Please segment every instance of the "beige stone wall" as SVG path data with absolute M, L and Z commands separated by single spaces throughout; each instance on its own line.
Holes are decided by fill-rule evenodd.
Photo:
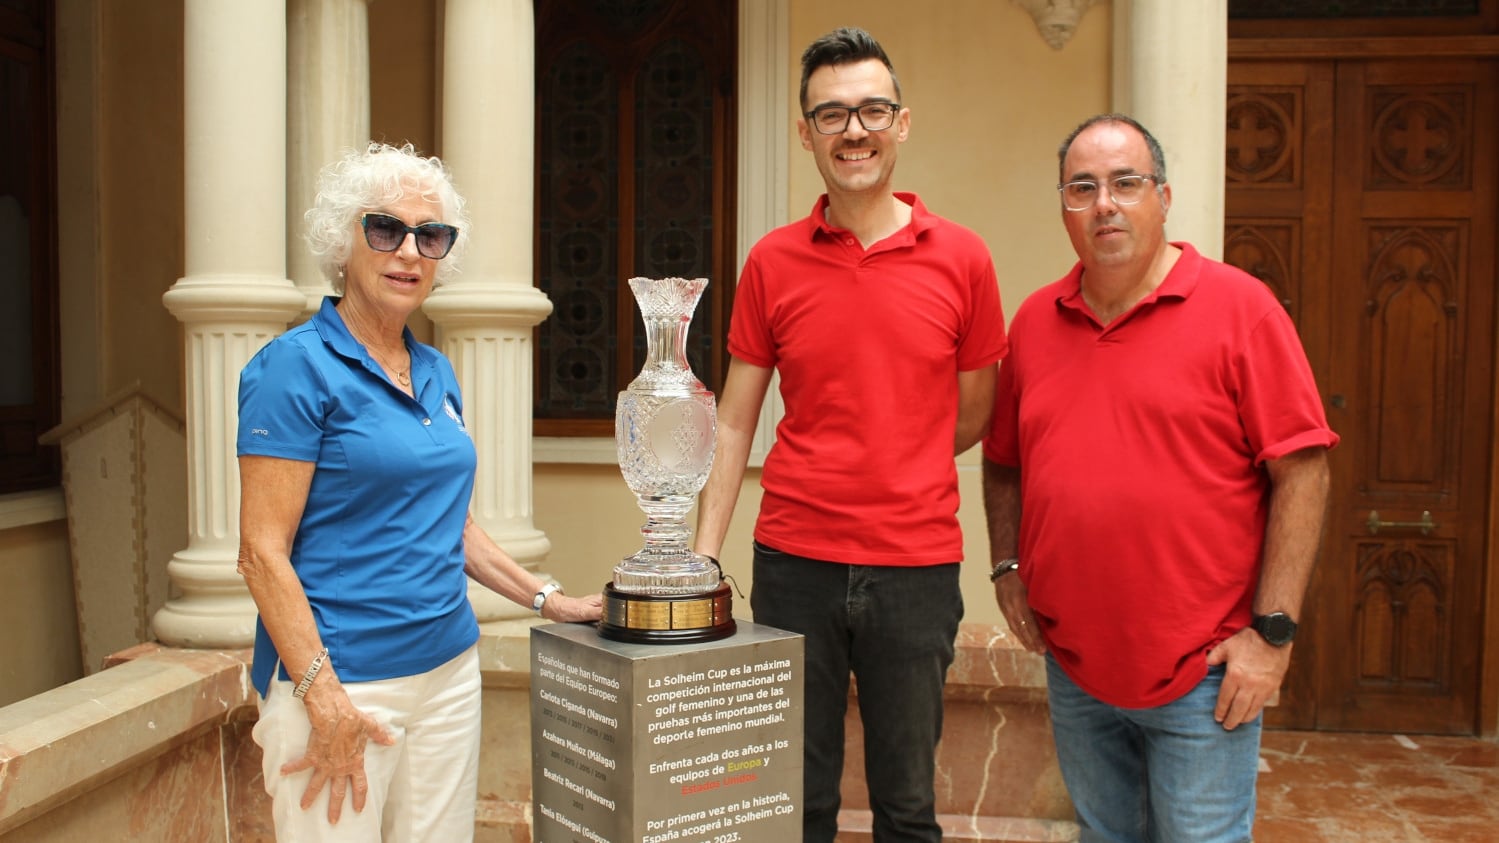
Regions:
M 0 708 L 83 676 L 73 597 L 73 583 L 64 521 L 0 530 Z
M 98 311 L 102 320 L 101 395 L 113 394 L 139 380 L 144 390 L 175 412 L 182 413 L 183 341 L 178 321 L 162 306 L 162 296 L 184 273 L 183 4 L 152 0 L 148 3 L 98 3 L 100 20 L 98 95 L 99 216 L 98 263 L 100 269 Z M 75 139 L 59 138 L 60 146 Z M 64 350 L 64 367 L 71 365 Z
M 370 44 L 371 132 L 375 139 L 394 144 L 410 142 L 423 151 L 438 154 L 440 99 L 439 15 L 436 0 L 404 0 L 399 3 L 370 3 L 368 9 Z M 461 174 L 455 174 L 462 189 Z

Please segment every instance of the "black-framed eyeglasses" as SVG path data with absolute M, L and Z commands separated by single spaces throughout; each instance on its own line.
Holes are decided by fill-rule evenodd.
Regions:
M 457 227 L 443 223 L 431 222 L 412 227 L 393 216 L 381 213 L 365 213 L 360 220 L 368 246 L 377 252 L 394 252 L 400 248 L 408 234 L 414 234 L 418 252 L 427 259 L 439 260 L 445 257 L 456 242 L 459 232 Z
M 853 115 L 857 114 L 859 120 L 864 129 L 871 132 L 882 131 L 891 127 L 901 107 L 897 102 L 871 102 L 856 106 L 827 105 L 818 108 L 803 114 L 818 133 L 828 135 L 841 134 L 846 130 Z
M 1127 206 L 1139 203 L 1150 191 L 1150 184 L 1161 184 L 1160 179 L 1154 174 L 1125 174 L 1107 180 L 1108 191 L 1114 203 Z M 1100 191 L 1100 182 L 1092 180 L 1076 180 L 1057 185 L 1065 208 L 1070 211 L 1086 211 L 1096 204 Z

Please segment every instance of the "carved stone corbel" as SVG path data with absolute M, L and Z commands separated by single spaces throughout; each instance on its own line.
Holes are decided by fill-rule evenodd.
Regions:
M 1033 17 L 1044 40 L 1053 48 L 1059 50 L 1070 40 L 1086 10 L 1099 0 L 1011 0 L 1017 5 L 1021 7 Z

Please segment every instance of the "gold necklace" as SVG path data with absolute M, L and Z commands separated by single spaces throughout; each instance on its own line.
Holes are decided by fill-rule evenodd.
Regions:
M 387 372 L 394 372 L 394 379 L 404 388 L 409 388 L 411 385 L 411 380 L 409 375 L 410 369 L 409 361 L 407 367 L 403 369 L 399 369 L 385 360 L 385 358 L 371 348 L 367 346 L 369 351 Z
M 389 364 L 383 356 L 374 348 L 373 344 L 364 342 L 360 339 L 360 343 L 373 358 L 386 370 L 387 374 L 394 373 L 394 381 L 404 389 L 410 389 L 411 385 L 410 372 L 410 363 L 411 359 L 408 351 L 408 363 L 405 369 L 401 369 Z M 361 332 L 355 331 L 349 320 L 349 315 L 345 315 L 344 318 L 351 334 L 358 340 Z M 402 351 L 407 351 L 403 339 L 400 347 Z

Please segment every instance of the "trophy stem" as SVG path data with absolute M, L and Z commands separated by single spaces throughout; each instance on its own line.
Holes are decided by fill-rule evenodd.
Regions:
M 637 495 L 637 503 L 648 518 L 640 531 L 645 541 L 645 549 L 653 555 L 664 558 L 688 553 L 687 547 L 690 531 L 686 524 L 686 515 L 690 510 L 693 502 L 691 498 L 680 496 L 657 497 Z
M 691 533 L 684 518 L 692 506 L 692 499 L 684 496 L 642 496 L 637 496 L 640 507 L 647 514 L 647 521 L 641 529 L 646 545 L 638 552 L 624 559 L 614 570 L 613 587 L 623 592 L 660 595 L 697 594 L 714 591 L 720 585 L 721 573 L 708 557 L 693 552 L 687 545 Z

